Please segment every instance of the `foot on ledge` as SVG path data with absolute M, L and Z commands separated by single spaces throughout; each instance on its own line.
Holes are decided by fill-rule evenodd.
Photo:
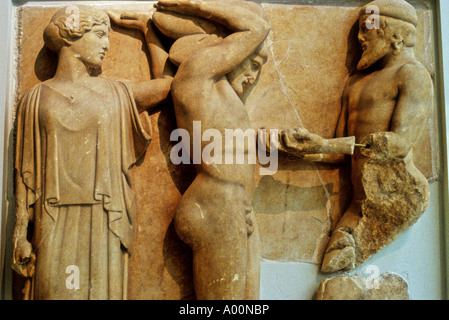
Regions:
M 352 235 L 352 231 L 349 227 L 344 227 L 338 229 L 333 233 L 326 250 L 323 260 L 321 271 L 325 273 L 331 273 L 341 271 L 345 271 L 350 270 L 355 268 L 356 255 L 355 250 L 355 243 L 354 239 Z

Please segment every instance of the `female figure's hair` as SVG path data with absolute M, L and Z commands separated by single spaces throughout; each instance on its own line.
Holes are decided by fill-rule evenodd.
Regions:
M 91 30 L 96 25 L 100 25 L 105 24 L 110 27 L 110 20 L 108 15 L 104 11 L 96 9 L 90 6 L 80 5 L 63 8 L 56 12 L 49 24 L 44 31 L 44 40 L 45 44 L 49 49 L 58 53 L 63 46 L 69 46 L 71 42 L 82 37 L 87 32 Z

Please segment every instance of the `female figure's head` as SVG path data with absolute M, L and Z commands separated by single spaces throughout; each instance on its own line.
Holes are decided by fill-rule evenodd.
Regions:
M 73 55 L 89 67 L 96 68 L 100 68 L 106 52 L 109 48 L 109 40 L 110 20 L 107 14 L 103 11 L 87 6 L 72 6 L 60 9 L 53 17 L 51 21 L 44 31 L 44 41 L 46 46 L 51 50 L 59 54 L 63 50 L 70 50 Z

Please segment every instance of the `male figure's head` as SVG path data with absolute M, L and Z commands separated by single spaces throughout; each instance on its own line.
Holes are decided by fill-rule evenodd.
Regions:
M 253 53 L 231 72 L 227 74 L 227 78 L 231 86 L 239 97 L 244 103 L 254 87 L 258 80 L 263 66 L 267 61 L 269 52 L 267 43 L 266 41 L 261 44 L 257 50 Z M 237 1 L 235 4 L 254 13 L 268 22 L 268 17 L 262 6 L 256 3 L 249 1 Z M 231 4 L 234 1 L 230 0 Z
M 261 70 L 263 66 L 266 62 L 268 58 L 268 51 L 267 44 L 262 43 L 258 50 L 246 59 L 237 67 L 226 76 L 231 86 L 242 101 L 245 102 L 248 96 L 252 89 L 255 85 L 260 75 Z
M 362 7 L 360 12 L 359 25 L 359 33 L 358 37 L 363 49 L 363 54 L 358 66 L 358 70 L 363 70 L 370 67 L 375 63 L 390 55 L 398 55 L 406 48 L 411 48 L 415 46 L 416 42 L 416 28 L 418 21 L 416 10 L 408 3 L 404 0 L 376 0 Z

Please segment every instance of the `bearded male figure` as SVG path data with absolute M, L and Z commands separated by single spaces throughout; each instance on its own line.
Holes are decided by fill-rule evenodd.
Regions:
M 416 60 L 413 49 L 416 43 L 417 14 L 414 8 L 404 0 L 378 0 L 370 3 L 360 10 L 360 31 L 358 37 L 364 52 L 357 68 L 360 72 L 350 78 L 343 95 L 343 108 L 336 135 L 347 135 L 356 136 L 357 142 L 367 145 L 352 156 L 351 166 L 353 191 L 353 199 L 348 209 L 343 215 L 328 245 L 322 267 L 323 271 L 328 272 L 350 269 L 363 262 L 392 241 L 402 232 L 409 228 L 421 216 L 428 204 L 429 196 L 429 187 L 425 178 L 413 164 L 413 148 L 418 140 L 432 104 L 433 90 L 432 81 L 428 72 L 423 65 Z M 387 186 L 402 183 L 392 170 L 390 178 L 387 173 L 393 165 L 400 170 L 402 175 L 407 177 L 415 188 L 406 193 L 407 185 L 397 188 Z M 376 6 L 381 14 L 372 16 L 368 6 Z M 374 204 L 366 200 L 375 197 L 378 203 Z M 378 194 L 371 195 L 375 184 Z M 368 172 L 380 164 L 375 173 Z M 387 199 L 382 198 L 380 193 L 388 194 Z M 378 19 L 378 29 L 375 22 L 369 19 Z M 369 179 L 377 180 L 374 184 Z M 413 210 L 408 211 L 413 204 Z
M 429 187 L 426 179 L 413 164 L 413 147 L 418 140 L 432 104 L 433 90 L 432 81 L 428 72 L 422 64 L 416 60 L 414 53 L 416 38 L 417 15 L 413 6 L 402 0 L 376 0 L 363 7 L 360 12 L 358 38 L 363 50 L 363 54 L 357 66 L 358 72 L 349 78 L 343 94 L 342 109 L 336 132 L 337 137 L 356 136 L 356 143 L 360 146 L 351 157 L 351 179 L 353 190 L 352 202 L 339 220 L 328 244 L 322 264 L 322 272 L 333 272 L 351 269 L 365 261 L 388 244 L 417 221 L 427 207 L 429 199 Z M 342 156 L 338 157 L 331 155 L 309 156 L 305 155 L 305 159 L 323 162 L 338 162 L 344 160 Z M 295 147 L 293 142 L 287 141 L 287 147 Z M 379 14 L 373 13 L 373 8 L 378 9 Z

